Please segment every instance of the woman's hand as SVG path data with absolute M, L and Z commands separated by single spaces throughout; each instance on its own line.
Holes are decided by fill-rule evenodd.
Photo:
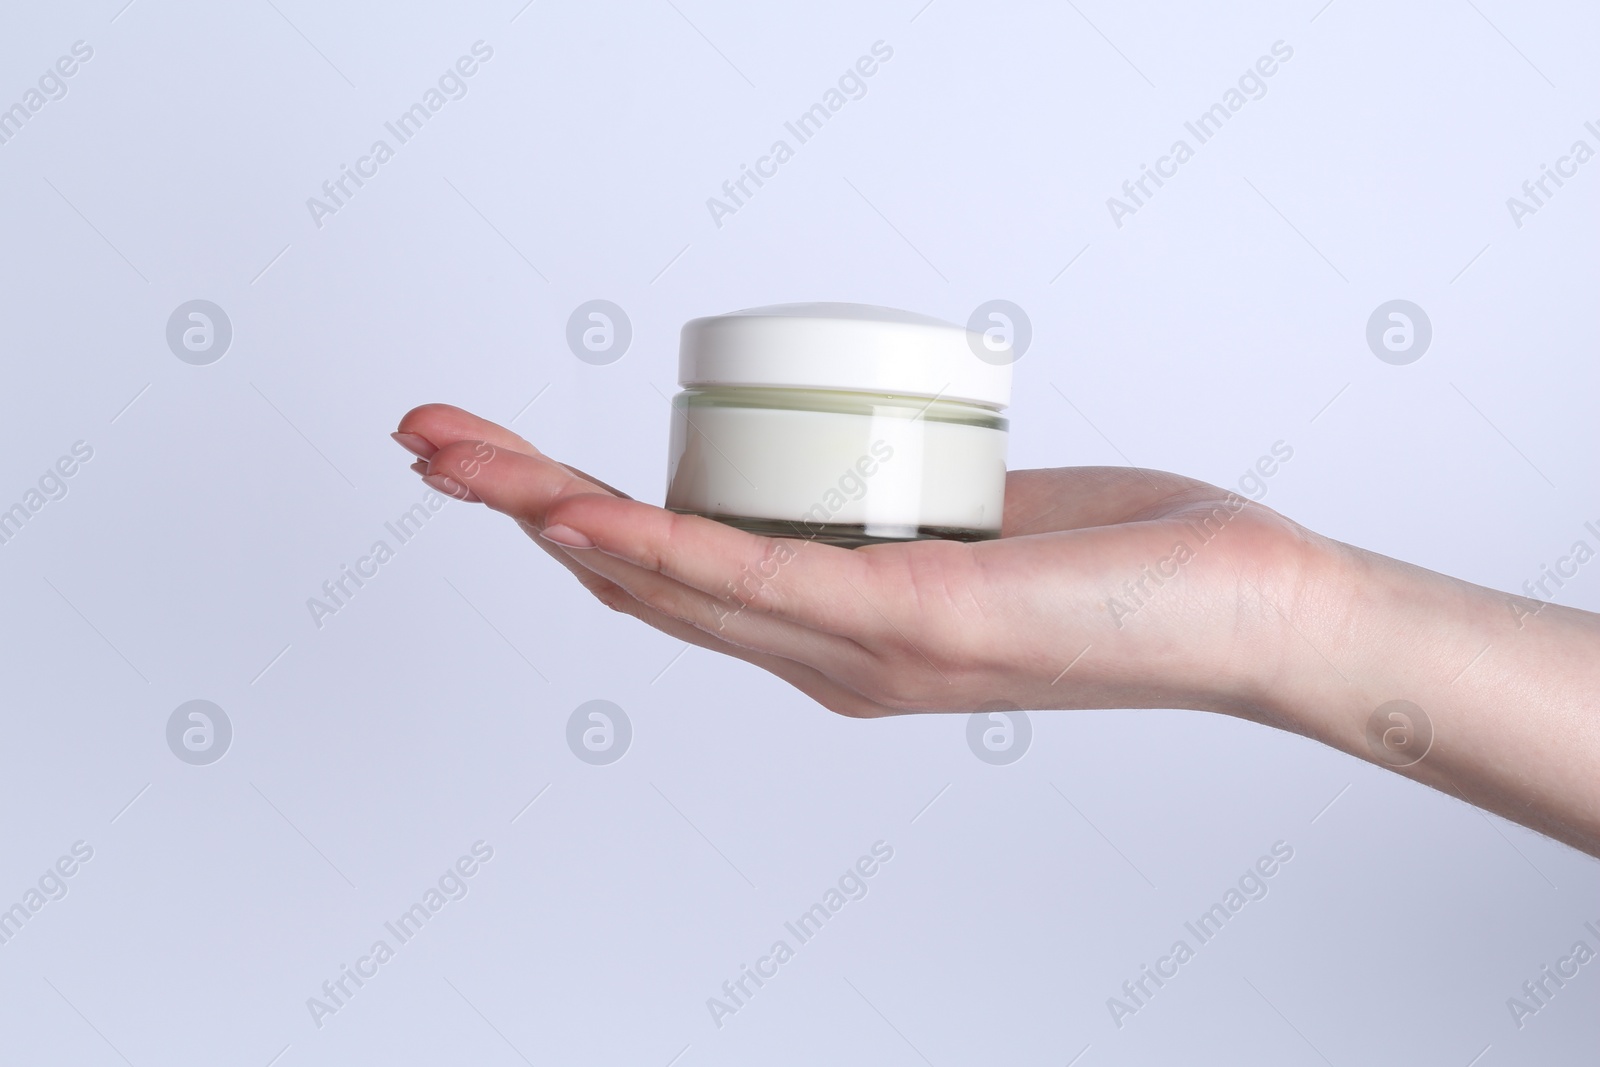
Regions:
M 1189 708 L 1227 713 L 1307 735 L 1600 855 L 1600 616 L 1495 592 L 1319 536 L 1263 507 L 1201 482 L 1158 472 L 1115 467 L 1020 471 L 1008 475 L 1001 539 L 972 544 L 942 541 L 881 544 L 850 550 L 804 540 L 765 537 L 634 501 L 597 479 L 546 456 L 514 433 L 455 408 L 432 404 L 407 413 L 395 438 L 421 458 L 413 466 L 436 489 L 509 515 L 602 602 L 676 637 L 757 664 L 840 714 L 864 718 L 906 712 L 1113 707 Z
M 1011 472 L 1001 539 L 973 544 L 931 541 L 885 544 L 850 550 L 804 540 L 756 536 L 708 519 L 676 514 L 628 499 L 596 479 L 548 458 L 512 432 L 452 407 L 433 405 L 411 411 L 401 422 L 402 442 L 427 458 L 421 468 L 436 489 L 510 515 L 604 603 L 682 639 L 747 660 L 775 673 L 835 712 L 864 717 L 911 711 L 971 711 L 998 702 L 1026 709 L 1106 707 L 1192 707 L 1265 717 L 1264 682 L 1271 678 L 1311 542 L 1305 533 L 1274 512 L 1200 482 L 1152 471 L 1105 467 Z

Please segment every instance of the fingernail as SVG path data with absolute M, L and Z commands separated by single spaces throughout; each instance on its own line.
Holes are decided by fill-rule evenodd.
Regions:
M 425 460 L 431 458 L 437 451 L 437 447 L 420 435 L 407 432 L 394 432 L 390 435 L 395 441 L 408 451 Z
M 567 547 L 583 549 L 595 547 L 595 543 L 583 534 L 563 524 L 556 524 L 545 527 L 541 532 L 542 537 Z
M 465 486 L 449 476 L 435 473 L 423 475 L 422 480 L 432 488 L 450 497 L 467 502 L 482 502 L 478 496 Z
M 418 459 L 411 464 L 409 469 L 420 475 L 427 474 L 429 464 L 426 460 Z

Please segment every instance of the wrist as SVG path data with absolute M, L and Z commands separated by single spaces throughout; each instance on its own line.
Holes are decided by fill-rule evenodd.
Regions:
M 1594 694 L 1600 690 L 1600 616 L 1503 593 L 1329 540 L 1322 548 L 1286 635 L 1288 651 L 1263 703 L 1271 724 L 1292 730 L 1590 851 L 1600 850 L 1600 789 L 1593 774 L 1594 754 L 1600 751 L 1600 717 L 1593 712 Z
M 1255 680 L 1260 722 L 1307 736 L 1365 759 L 1366 714 L 1391 699 L 1408 699 L 1401 684 L 1384 676 L 1389 662 L 1410 659 L 1410 652 L 1396 646 L 1396 641 L 1411 643 L 1424 634 L 1437 641 L 1443 621 L 1434 616 L 1418 627 L 1407 625 L 1420 591 L 1406 588 L 1408 577 L 1395 561 L 1310 533 L 1304 538 L 1295 585 L 1276 591 L 1246 588 L 1245 594 L 1255 593 L 1254 613 L 1277 624 L 1262 660 L 1263 672 Z
M 1435 782 L 1450 763 L 1433 745 L 1447 695 L 1456 706 L 1469 687 L 1465 678 L 1489 647 L 1504 636 L 1505 624 L 1511 620 L 1510 597 L 1325 537 L 1309 541 L 1305 570 L 1292 607 L 1283 606 L 1280 657 L 1261 699 L 1267 723 L 1307 736 L 1368 761 Z M 1434 756 L 1426 767 L 1418 765 L 1426 755 Z

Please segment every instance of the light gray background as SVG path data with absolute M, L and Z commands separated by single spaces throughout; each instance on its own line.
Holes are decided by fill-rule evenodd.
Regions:
M 1591 6 L 1494 1 L 1112 4 L 577 2 L 345 5 L 110 0 L 7 8 L 0 20 L 0 104 L 9 105 L 80 38 L 95 55 L 0 153 L 5 426 L 0 506 L 10 506 L 80 438 L 95 455 L 0 553 L 5 641 L 3 906 L 81 838 L 95 855 L 0 953 L 0 1042 L 6 1062 L 87 1064 L 620 1063 L 1534 1064 L 1591 1063 L 1600 1031 L 1600 962 L 1518 1030 L 1505 1000 L 1600 922 L 1600 873 L 1590 858 L 1297 736 L 1190 712 L 1037 713 L 1027 756 L 1000 768 L 972 756 L 960 715 L 862 722 L 830 716 L 781 682 L 606 612 L 500 516 L 452 503 L 319 631 L 305 603 L 423 493 L 387 433 L 414 404 L 443 399 L 482 413 L 646 500 L 660 501 L 677 327 L 690 316 L 806 298 L 887 304 L 963 321 L 982 300 L 1013 299 L 1030 313 L 1035 340 L 1017 367 L 1011 466 L 1139 463 L 1230 485 L 1279 439 L 1294 447 L 1265 500 L 1326 534 L 1497 588 L 1518 588 L 1600 521 L 1595 415 L 1597 160 L 1518 229 L 1504 202 L 1600 118 Z M 1270 887 L 1119 1031 L 1105 1004 L 1279 839 L 1296 850 Z M 479 838 L 495 857 L 345 1008 L 316 1028 L 305 1003 Z M 720 1030 L 705 1004 L 879 838 L 896 851 L 869 886 Z M 480 38 L 494 59 L 321 230 L 304 204 Z M 1119 230 L 1104 203 L 1281 38 L 1295 55 L 1215 138 Z M 715 227 L 704 203 L 881 38 L 894 57 L 736 216 Z M 1432 348 L 1409 367 L 1380 363 L 1363 340 L 1371 310 L 1395 297 L 1421 304 L 1435 327 Z M 635 340 L 619 362 L 593 367 L 565 348 L 567 315 L 594 297 L 626 308 Z M 623 760 L 591 767 L 565 746 L 566 717 L 591 698 L 626 708 L 635 736 Z M 164 342 L 168 314 L 196 297 L 224 307 L 235 338 L 213 366 L 180 363 Z M 188 766 L 165 746 L 167 716 L 196 697 L 225 708 L 235 736 L 219 763 Z M 1599 565 L 1589 565 L 1556 599 L 1600 608 Z

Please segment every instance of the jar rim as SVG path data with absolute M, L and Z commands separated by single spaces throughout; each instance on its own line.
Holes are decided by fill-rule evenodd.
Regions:
M 693 407 L 732 407 L 895 417 L 974 426 L 1008 432 L 1010 423 L 997 406 L 946 397 L 929 397 L 901 392 L 893 393 L 807 387 L 759 386 L 720 383 L 711 385 L 686 386 L 671 399 L 674 406 L 681 404 Z
M 1002 409 L 1010 404 L 1012 361 L 1008 345 L 995 346 L 981 333 L 919 313 L 867 305 L 820 302 L 776 305 L 693 319 L 683 325 L 680 338 L 679 381 L 684 388 L 721 385 L 800 389 L 819 389 L 939 398 Z

